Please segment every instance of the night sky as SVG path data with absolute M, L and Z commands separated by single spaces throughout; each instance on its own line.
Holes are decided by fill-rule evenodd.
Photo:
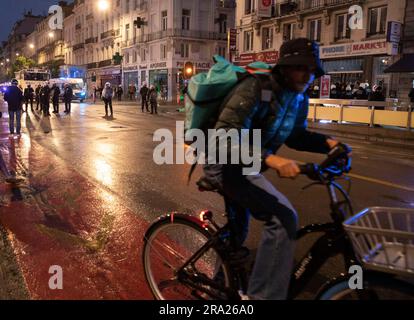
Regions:
M 47 14 L 48 9 L 51 5 L 56 4 L 60 1 L 58 0 L 0 0 L 0 41 L 6 40 L 11 29 L 16 21 L 22 18 L 24 11 L 32 10 L 34 14 Z

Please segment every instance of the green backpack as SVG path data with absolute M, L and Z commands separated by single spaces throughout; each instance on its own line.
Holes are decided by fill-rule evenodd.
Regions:
M 223 103 L 238 83 L 250 75 L 270 74 L 271 70 L 271 66 L 262 62 L 255 62 L 249 65 L 245 68 L 234 65 L 219 55 L 216 55 L 212 58 L 215 62 L 214 66 L 206 73 L 201 73 L 192 77 L 189 83 L 188 88 L 187 97 L 185 105 L 186 116 L 185 125 L 185 140 L 190 142 L 191 130 L 200 129 L 204 131 L 208 129 L 213 128 L 221 110 Z

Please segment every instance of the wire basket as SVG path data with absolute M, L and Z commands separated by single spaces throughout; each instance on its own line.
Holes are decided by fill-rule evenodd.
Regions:
M 344 227 L 352 243 L 358 259 L 364 266 L 367 269 L 400 275 L 414 277 L 414 209 L 408 209 L 377 207 L 372 207 L 364 210 L 348 220 L 344 223 Z

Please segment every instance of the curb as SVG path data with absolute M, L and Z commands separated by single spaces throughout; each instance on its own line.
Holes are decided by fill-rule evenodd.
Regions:
M 309 130 L 320 132 L 322 133 L 339 137 L 365 141 L 369 142 L 378 143 L 389 146 L 409 148 L 410 149 L 414 149 L 414 132 L 402 129 L 377 128 L 373 128 L 362 126 L 356 126 L 340 124 L 325 124 L 309 122 Z

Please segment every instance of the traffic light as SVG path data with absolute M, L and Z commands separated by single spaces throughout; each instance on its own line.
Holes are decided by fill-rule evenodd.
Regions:
M 184 74 L 184 79 L 188 80 L 189 79 L 193 76 L 194 76 L 195 72 L 195 67 L 193 63 L 189 61 L 186 61 L 184 65 L 183 76 Z

